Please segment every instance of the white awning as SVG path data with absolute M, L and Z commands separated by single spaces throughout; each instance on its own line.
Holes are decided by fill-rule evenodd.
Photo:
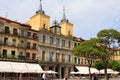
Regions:
M 13 72 L 13 70 L 10 64 L 10 62 L 0 61 L 0 72 Z
M 107 71 L 107 73 L 112 74 L 119 74 L 119 72 L 118 71 L 114 71 L 114 70 L 108 68 Z M 106 69 L 103 69 L 99 71 L 101 72 L 99 73 L 104 74 L 104 70 Z
M 28 71 L 28 70 L 25 64 L 28 64 L 26 63 L 14 62 L 10 62 L 11 66 L 13 70 L 13 72 L 18 73 L 24 73 Z
M 29 71 L 27 72 L 30 73 L 44 73 L 44 72 L 40 65 L 38 64 L 26 63 L 26 65 Z
M 44 73 L 44 72 L 40 65 L 38 64 L 28 63 L 14 62 L 0 61 L 0 72 L 9 72 L 22 73 Z
M 78 71 L 77 73 L 82 74 L 89 74 L 89 68 L 86 66 L 77 66 L 75 67 L 79 70 Z M 99 71 L 95 68 L 90 68 L 91 73 L 99 73 Z

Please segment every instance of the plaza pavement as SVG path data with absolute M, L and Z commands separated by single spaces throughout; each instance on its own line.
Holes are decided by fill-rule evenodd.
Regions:
M 109 80 L 120 80 L 120 78 L 109 78 Z M 67 79 L 70 80 L 90 80 L 88 79 Z M 62 79 L 52 79 L 55 80 L 64 80 Z M 97 79 L 100 80 L 105 80 L 103 79 Z

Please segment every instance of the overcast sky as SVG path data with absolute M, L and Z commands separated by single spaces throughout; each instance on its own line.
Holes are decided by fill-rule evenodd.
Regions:
M 56 19 L 59 23 L 62 18 L 63 10 L 63 4 L 65 7 L 66 17 L 73 25 L 74 23 L 74 36 L 83 38 L 84 39 L 89 39 L 93 37 L 96 37 L 96 35 L 100 30 L 105 29 L 111 29 L 109 28 L 115 29 L 119 31 L 120 31 L 120 0 L 42 0 L 42 3 L 43 9 L 45 12 L 45 14 L 51 17 L 51 26 L 54 19 Z M 0 16 L 5 17 L 7 12 L 7 18 L 11 19 L 12 20 L 16 20 L 19 22 L 23 23 L 29 20 L 29 18 L 33 16 L 38 9 L 39 5 L 39 0 L 0 0 Z

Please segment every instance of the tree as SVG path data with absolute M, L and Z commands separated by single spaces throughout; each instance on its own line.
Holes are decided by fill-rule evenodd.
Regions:
M 108 67 L 108 63 L 111 58 L 111 56 L 112 56 L 114 51 L 113 51 L 115 47 L 112 46 L 113 43 L 114 45 L 115 41 L 120 41 L 120 33 L 117 31 L 113 29 L 104 29 L 106 30 L 102 30 L 98 32 L 97 37 L 99 38 L 99 42 L 98 42 L 100 49 L 100 51 L 103 53 L 99 54 L 99 58 L 104 62 L 105 66 L 105 80 L 108 80 L 107 69 Z
M 93 67 L 94 67 L 98 70 L 101 71 L 99 70 L 104 69 L 105 65 L 101 60 L 100 61 L 94 62 Z
M 115 71 L 119 71 L 120 69 L 120 63 L 118 61 L 114 60 L 110 60 L 108 66 L 109 64 L 109 68 Z
M 81 43 L 81 45 L 75 47 L 73 51 L 73 54 L 77 56 L 84 57 L 85 57 L 88 62 L 89 72 L 89 76 L 90 80 L 92 80 L 90 69 L 91 66 L 93 61 L 97 58 L 97 53 L 99 52 L 96 45 L 97 38 L 93 38 L 89 40 L 87 40 Z

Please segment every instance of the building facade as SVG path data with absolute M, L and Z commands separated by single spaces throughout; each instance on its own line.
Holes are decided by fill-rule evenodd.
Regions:
M 54 23 L 51 27 L 50 24 L 50 16 L 46 15 L 44 11 L 42 9 L 42 4 L 40 1 L 40 6 L 38 11 L 31 17 L 29 21 L 24 24 L 8 19 L 1 17 L 0 18 L 0 59 L 3 60 L 21 61 L 24 62 L 38 62 L 43 69 L 44 70 L 53 70 L 59 73 L 53 76 L 55 77 L 62 78 L 64 77 L 64 74 L 69 74 L 72 70 L 73 72 L 74 68 L 76 65 L 87 64 L 87 62 L 85 58 L 80 58 L 73 55 L 72 56 L 72 51 L 75 46 L 80 45 L 81 41 L 85 41 L 81 38 L 74 37 L 73 26 L 73 24 L 69 22 L 70 21 L 66 19 L 65 13 L 65 9 L 63 9 L 63 17 L 60 23 L 59 24 L 56 20 L 52 23 Z

